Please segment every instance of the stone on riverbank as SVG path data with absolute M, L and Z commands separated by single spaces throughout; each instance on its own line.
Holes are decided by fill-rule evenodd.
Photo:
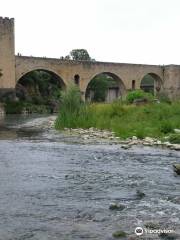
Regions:
M 110 210 L 116 210 L 121 211 L 126 208 L 125 207 L 125 206 L 121 204 L 111 203 L 109 207 Z
M 170 148 L 173 150 L 180 151 L 180 144 L 171 144 Z
M 174 164 L 173 166 L 174 170 L 176 173 L 176 174 L 180 175 L 180 164 Z
M 71 135 L 77 135 L 83 140 L 87 143 L 88 142 L 94 142 L 92 141 L 98 142 L 96 141 L 105 142 L 109 142 L 109 144 L 122 144 L 121 147 L 122 148 L 127 150 L 133 146 L 134 145 L 155 146 L 163 146 L 169 148 L 173 150 L 180 151 L 180 144 L 173 144 L 166 140 L 166 142 L 161 141 L 157 139 L 149 137 L 147 137 L 144 139 L 139 139 L 135 136 L 132 136 L 132 137 L 125 140 L 115 136 L 115 133 L 108 130 L 103 130 L 91 127 L 92 128 L 86 129 L 81 129 L 83 128 L 75 129 L 69 128 L 64 128 L 64 131 Z M 164 137 L 164 139 L 168 139 L 170 137 Z M 53 124 L 53 120 L 51 124 L 52 126 Z
M 144 193 L 139 190 L 137 190 L 136 193 L 138 198 L 141 199 L 145 197 L 145 193 Z
M 122 231 L 117 231 L 113 233 L 113 237 L 116 238 L 125 238 L 127 236 L 126 232 Z

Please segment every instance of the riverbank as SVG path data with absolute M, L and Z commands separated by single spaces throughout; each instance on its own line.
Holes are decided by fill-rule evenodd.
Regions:
M 106 138 L 113 142 L 119 140 L 119 142 L 127 144 L 126 148 L 131 146 L 140 144 L 147 145 L 159 145 L 167 147 L 171 149 L 180 150 L 180 102 L 164 103 L 166 102 L 151 102 L 139 106 L 132 104 L 123 103 L 118 101 L 108 104 L 103 103 L 95 104 L 85 104 L 81 102 L 79 97 L 72 91 L 72 95 L 70 90 L 65 97 L 59 114 L 55 122 L 55 128 L 58 130 L 64 130 L 65 128 L 68 134 L 76 133 L 86 140 L 90 140 L 94 137 L 102 140 Z
M 109 145 L 115 144 L 119 144 L 122 148 L 126 149 L 130 149 L 131 147 L 136 145 L 149 146 L 158 146 L 164 148 L 168 148 L 172 150 L 175 150 L 180 151 L 180 144 L 174 144 L 169 142 L 167 137 L 162 141 L 155 138 L 147 137 L 143 139 L 139 139 L 135 136 L 130 137 L 132 138 L 123 139 L 119 137 L 116 137 L 115 133 L 105 130 L 101 130 L 94 128 L 84 129 L 78 128 L 80 129 L 70 129 L 66 128 L 62 131 L 67 135 L 72 136 L 76 136 L 87 144 L 92 143 L 106 143 L 104 142 L 111 144 Z M 53 121 L 51 124 L 52 124 L 53 127 Z

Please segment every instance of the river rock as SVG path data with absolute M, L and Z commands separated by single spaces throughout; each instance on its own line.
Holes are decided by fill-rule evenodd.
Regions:
M 144 141 L 148 143 L 153 144 L 154 143 L 154 139 L 149 137 L 145 137 Z
M 180 133 L 180 129 L 174 129 L 175 134 L 176 133 Z
M 174 164 L 173 167 L 175 172 L 179 175 L 180 175 L 180 164 Z
M 132 146 L 128 145 L 122 145 L 121 148 L 126 149 L 128 149 Z
M 161 145 L 163 143 L 159 140 L 157 140 L 156 143 L 157 145 Z
M 141 199 L 145 197 L 145 193 L 141 192 L 143 191 L 137 190 L 136 193 L 138 198 Z
M 135 145 L 136 145 L 140 142 L 137 140 L 133 140 L 127 144 L 130 146 Z
M 117 231 L 113 233 L 113 237 L 116 238 L 125 238 L 127 236 L 126 232 L 122 231 Z
M 159 233 L 159 237 L 162 239 L 169 240 L 174 240 L 179 239 L 180 235 L 179 237 L 179 234 L 173 233 L 161 233 L 160 235 Z
M 173 150 L 175 150 L 180 151 L 180 144 L 173 144 L 169 147 Z
M 113 203 L 111 203 L 109 207 L 110 210 L 116 210 L 121 211 L 126 208 L 125 207 L 125 206 L 121 204 Z
M 169 142 L 167 141 L 162 144 L 165 145 L 167 147 L 171 147 L 173 145 Z
M 135 135 L 134 137 L 133 135 L 132 140 L 138 140 L 138 139 Z
M 160 227 L 161 226 L 157 223 L 152 222 L 148 222 L 144 224 L 145 227 L 149 229 L 159 229 Z
M 145 146 L 152 146 L 153 144 L 154 143 L 146 142 L 141 143 Z

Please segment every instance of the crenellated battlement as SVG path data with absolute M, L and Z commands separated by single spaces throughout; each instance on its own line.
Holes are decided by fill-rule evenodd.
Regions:
M 2 17 L 0 15 L 0 23 L 13 23 L 14 22 L 14 18 Z
M 14 18 L 10 18 L 4 17 L 6 18 L 0 17 L 0 31 L 6 32 L 7 31 L 13 31 L 14 29 Z
M 0 32 L 1 34 L 6 33 L 14 32 L 14 18 L 10 18 L 4 17 L 6 18 L 0 17 Z

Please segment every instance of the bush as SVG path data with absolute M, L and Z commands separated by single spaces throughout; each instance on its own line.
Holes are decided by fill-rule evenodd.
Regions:
M 180 144 L 180 134 L 171 134 L 169 138 L 170 143 L 176 144 Z
M 153 95 L 151 93 L 147 93 L 142 90 L 137 90 L 129 92 L 126 98 L 126 100 L 128 103 L 132 103 L 135 101 L 133 100 L 139 99 L 143 99 L 148 101 L 152 101 L 153 99 Z
M 6 114 L 21 114 L 22 111 L 24 107 L 24 103 L 20 102 L 7 101 L 5 104 L 5 110 Z
M 158 93 L 157 98 L 158 98 L 160 102 L 162 102 L 170 104 L 172 103 L 170 99 L 165 92 L 160 92 L 162 93 Z
M 165 134 L 174 132 L 174 128 L 170 121 L 165 121 L 161 123 L 160 128 L 160 132 L 161 132 Z

